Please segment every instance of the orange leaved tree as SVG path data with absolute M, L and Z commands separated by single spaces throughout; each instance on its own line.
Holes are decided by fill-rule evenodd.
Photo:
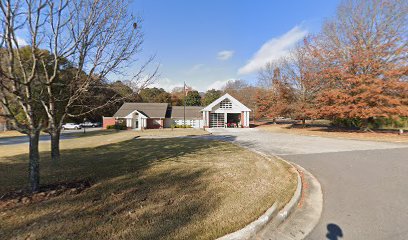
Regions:
M 359 120 L 365 128 L 369 120 L 378 117 L 394 118 L 408 115 L 408 84 L 407 80 L 408 70 L 408 43 L 407 22 L 406 18 L 408 10 L 407 1 L 366 0 L 362 1 L 343 1 L 338 10 L 336 18 L 326 23 L 321 34 L 316 38 L 306 44 L 307 48 L 318 61 L 320 66 L 320 76 L 325 82 L 325 87 L 317 98 L 320 108 L 320 115 L 324 117 Z

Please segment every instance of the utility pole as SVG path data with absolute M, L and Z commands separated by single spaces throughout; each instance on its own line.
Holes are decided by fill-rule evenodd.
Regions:
M 83 120 L 83 124 L 84 123 L 82 127 L 83 127 L 83 132 L 85 135 L 86 132 L 86 128 L 85 130 L 86 126 L 85 128 L 85 123 L 87 120 L 87 118 L 84 118 Z
M 183 125 L 185 129 L 186 127 L 186 84 L 184 80 L 183 92 L 184 94 L 184 112 Z

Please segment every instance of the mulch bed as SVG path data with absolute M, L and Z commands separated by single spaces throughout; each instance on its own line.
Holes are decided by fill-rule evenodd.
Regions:
M 82 180 L 78 181 L 59 183 L 40 186 L 40 191 L 33 193 L 28 189 L 23 189 L 6 193 L 0 197 L 0 209 L 6 209 L 16 207 L 22 205 L 27 205 L 32 203 L 44 201 L 49 199 L 60 195 L 65 194 L 75 195 L 80 193 L 91 186 L 91 182 L 87 180 Z

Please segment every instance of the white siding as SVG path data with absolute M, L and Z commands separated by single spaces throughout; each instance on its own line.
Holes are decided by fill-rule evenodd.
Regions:
M 191 126 L 193 128 L 203 128 L 204 124 L 204 121 L 203 120 L 191 119 L 186 119 L 186 125 Z M 180 125 L 184 125 L 184 120 L 180 119 L 176 119 L 178 120 L 173 120 L 175 124 Z

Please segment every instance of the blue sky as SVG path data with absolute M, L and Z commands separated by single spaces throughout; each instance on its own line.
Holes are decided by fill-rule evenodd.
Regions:
M 258 0 L 247 1 L 225 0 L 134 0 L 131 5 L 133 13 L 140 15 L 143 19 L 142 27 L 145 37 L 141 59 L 146 58 L 151 55 L 156 55 L 155 62 L 160 65 L 160 77 L 153 85 L 169 90 L 186 82 L 197 90 L 204 91 L 210 88 L 221 88 L 229 79 L 243 79 L 250 83 L 256 81 L 257 70 L 267 62 L 286 54 L 288 50 L 307 34 L 318 32 L 324 20 L 333 16 L 339 1 L 335 0 L 288 1 Z

